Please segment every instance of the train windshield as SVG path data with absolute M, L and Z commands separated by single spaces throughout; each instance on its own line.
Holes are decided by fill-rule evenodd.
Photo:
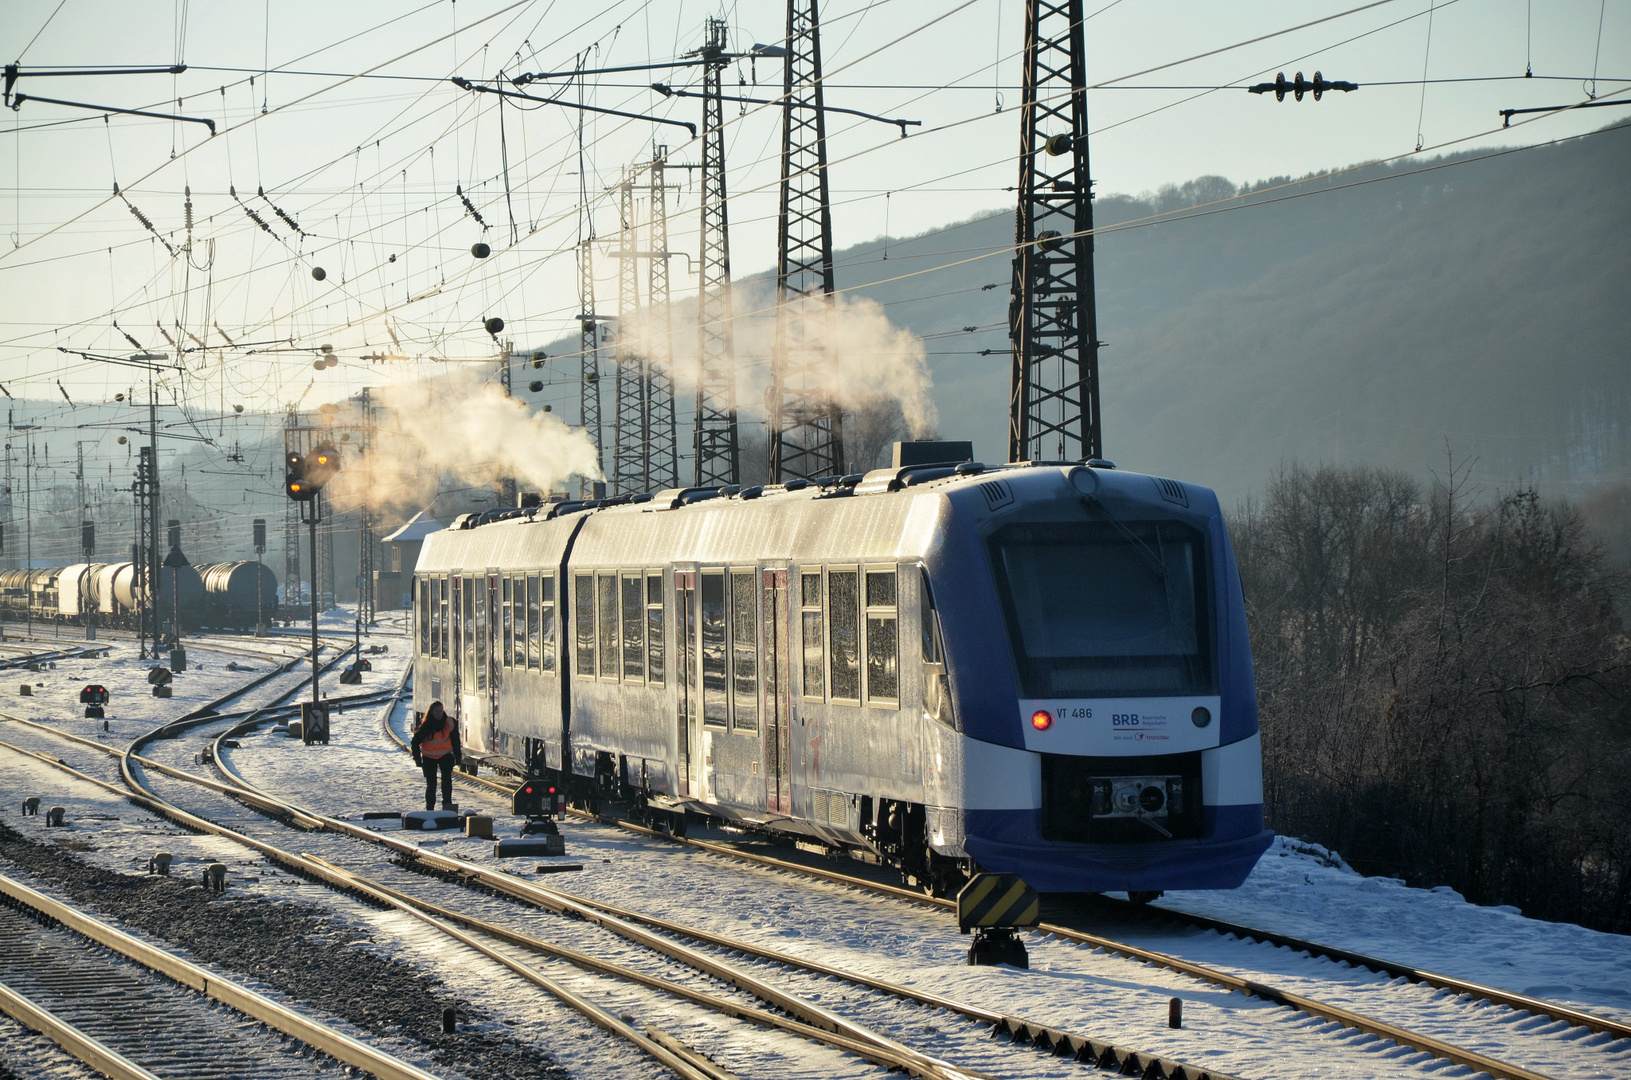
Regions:
M 1010 524 L 991 536 L 989 546 L 1022 692 L 1025 697 L 1129 697 L 1215 693 L 1204 537 L 1199 531 L 1177 522 L 1101 522 Z

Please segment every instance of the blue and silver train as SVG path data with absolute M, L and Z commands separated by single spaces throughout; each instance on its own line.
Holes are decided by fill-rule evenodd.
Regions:
M 581 800 L 622 799 L 642 818 L 683 830 L 687 813 L 861 853 L 898 867 L 910 882 L 947 893 L 977 870 L 1018 873 L 1041 892 L 1126 891 L 1139 898 L 1169 889 L 1237 887 L 1267 847 L 1255 689 L 1236 564 L 1215 495 L 1208 489 L 1091 463 L 891 468 L 832 482 L 682 491 L 463 517 L 425 541 L 415 579 L 415 707 L 441 699 L 458 718 L 465 746 L 490 763 L 559 783 Z

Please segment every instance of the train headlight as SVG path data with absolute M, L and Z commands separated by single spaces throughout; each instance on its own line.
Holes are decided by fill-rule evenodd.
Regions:
M 1043 731 L 1048 730 L 1053 724 L 1054 719 L 1052 714 L 1048 710 L 1040 709 L 1033 713 L 1031 720 L 1031 724 L 1036 730 Z
M 1192 722 L 1197 728 L 1205 728 L 1210 724 L 1212 717 L 1210 711 L 1205 706 L 1201 706 L 1194 709 L 1191 716 Z

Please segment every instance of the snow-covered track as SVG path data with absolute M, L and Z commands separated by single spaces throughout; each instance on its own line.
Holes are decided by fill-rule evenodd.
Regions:
M 1123 915 L 1131 911 L 1153 920 L 1165 920 L 1242 939 L 1260 942 L 1424 985 L 1519 1010 L 1598 1033 L 1606 1033 L 1617 1039 L 1631 1038 L 1631 1025 L 1557 1003 L 1342 948 L 1160 905 L 1137 905 L 1107 897 L 1099 897 L 1093 902 L 1118 909 Z
M 74 645 L 0 657 L 0 670 L 16 669 L 37 670 L 40 664 L 72 659 L 87 659 L 106 653 L 106 647 Z
M 500 935 L 484 942 L 483 926 L 474 933 L 459 926 L 478 922 L 451 910 L 407 897 L 366 878 L 309 856 L 296 854 L 187 811 L 134 782 L 125 790 L 73 769 L 47 755 L 0 743 L 118 794 L 189 829 L 228 838 L 305 877 L 383 907 L 391 907 L 409 913 L 537 985 L 603 1029 L 630 1042 L 686 1080 L 724 1080 L 731 1076 L 660 1029 L 642 1029 L 540 974 L 491 942 L 504 942 L 575 963 L 602 973 L 641 982 L 642 976 L 616 965 L 578 956 L 534 938 L 495 928 Z M 826 1028 L 801 1022 L 790 1026 L 785 1017 L 687 991 L 681 987 L 664 985 L 662 989 L 737 1018 L 817 1040 L 872 1061 L 889 1070 L 899 1069 L 924 1080 L 954 1080 L 967 1074 L 850 1024 L 829 1022 Z M 1147 1075 L 1185 1080 L 1231 1080 L 1219 1074 L 1197 1070 L 1173 1073 L 1151 1071 Z M 165 775 L 195 783 L 204 779 L 166 767 Z M 348 831 L 346 823 L 322 819 L 323 826 Z M 289 817 L 301 813 L 300 809 L 284 804 Z M 107 754 L 119 751 L 86 742 Z M 364 830 L 354 830 L 365 839 L 378 839 Z M 220 788 L 206 781 L 202 786 Z M 736 980 L 750 979 L 737 973 Z
M 1410 1029 L 1228 972 L 1056 923 L 1041 923 L 1036 931 L 1188 975 L 1207 983 L 1284 1006 L 1490 1075 L 1518 1080 L 1542 1080 L 1544 1075 Z M 739 850 L 724 844 L 666 834 L 615 818 L 581 815 L 650 838 L 664 840 L 771 869 L 809 877 L 885 895 L 914 904 L 955 910 L 955 902 L 848 874 Z M 1018 1040 L 1054 1043 L 1055 1037 L 1043 1026 L 1011 1019 L 1001 1026 Z M 1534 1000 L 1498 991 L 1488 1000 L 1525 1011 L 1536 1011 L 1520 1001 Z M 1447 979 L 1446 989 L 1481 997 L 1479 984 Z M 496 791 L 510 791 L 506 785 L 479 777 L 462 776 L 465 781 Z M 1566 1013 L 1588 1016 L 1555 1004 L 1541 1015 L 1563 1019 Z M 1618 1024 L 1594 1016 L 1597 1026 L 1581 1025 L 1613 1033 Z M 393 731 L 390 736 L 401 744 L 400 737 Z
M 352 1067 L 384 1080 L 434 1080 L 433 1075 L 356 1040 L 319 1021 L 53 899 L 8 876 L 0 875 L 0 929 L 8 943 L 0 1006 L 21 1023 L 48 1036 L 80 1060 L 115 1080 L 185 1077 L 206 1080 L 252 1076 L 269 1080 L 349 1075 Z M 248 1017 L 288 1038 L 243 1021 Z
M 722 1014 L 808 1038 L 915 1076 L 959 1075 L 959 1071 L 867 1029 L 708 954 L 671 940 L 676 937 L 747 955 L 801 972 L 834 977 L 867 989 L 972 1019 L 1003 1033 L 1036 1032 L 1028 1040 L 1097 1067 L 1164 1080 L 1232 1080 L 1227 1074 L 1011 1017 L 832 966 L 754 947 L 746 943 L 581 899 L 461 859 L 453 858 L 285 803 L 287 813 L 320 823 L 324 828 L 386 847 L 415 868 L 598 926 L 753 996 L 792 1018 L 758 1009 L 747 1009 L 724 998 L 545 942 L 346 872 L 326 862 L 323 866 L 363 890 L 387 897 L 398 905 L 447 924 L 455 924 L 489 938 L 666 993 Z M 251 719 L 218 736 L 213 759 L 216 769 L 241 788 L 253 803 L 278 802 L 272 794 L 240 777 L 221 748 L 226 738 L 256 723 Z M 477 941 L 455 936 L 509 967 L 507 959 Z

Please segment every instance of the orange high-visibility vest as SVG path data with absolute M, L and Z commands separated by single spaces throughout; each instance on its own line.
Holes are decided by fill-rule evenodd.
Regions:
M 451 717 L 446 717 L 440 731 L 426 737 L 420 745 L 420 753 L 423 758 L 438 758 L 452 753 L 453 721 Z

